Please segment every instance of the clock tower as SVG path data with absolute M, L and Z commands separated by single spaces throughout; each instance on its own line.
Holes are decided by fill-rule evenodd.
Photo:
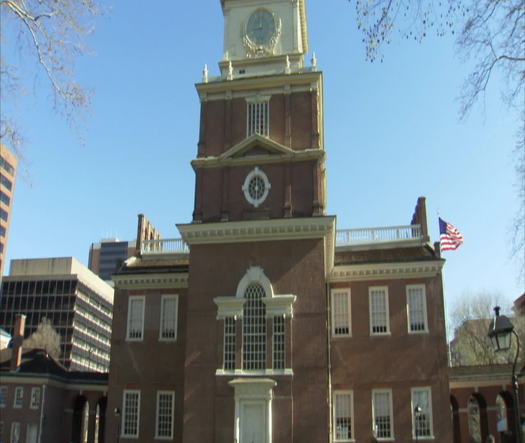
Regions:
M 325 158 L 323 136 L 322 74 L 315 65 L 305 66 L 304 57 L 308 50 L 305 0 L 221 0 L 224 19 L 224 48 L 219 77 L 210 77 L 206 68 L 201 82 L 196 85 L 201 104 L 200 125 L 197 155 L 192 164 L 196 175 L 195 200 L 192 223 L 177 226 L 184 240 L 190 246 L 185 375 L 184 385 L 193 387 L 184 396 L 184 442 L 320 443 L 329 441 L 329 409 L 318 410 L 329 399 L 326 277 L 333 254 L 335 218 L 325 215 Z

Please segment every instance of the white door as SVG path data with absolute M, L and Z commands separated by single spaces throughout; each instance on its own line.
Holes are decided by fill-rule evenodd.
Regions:
M 243 402 L 242 407 L 242 413 L 240 422 L 241 428 L 241 439 L 240 443 L 267 443 L 266 414 L 266 402 Z
M 29 424 L 27 427 L 27 433 L 26 442 L 29 443 L 37 443 L 38 435 L 38 426 L 35 424 Z

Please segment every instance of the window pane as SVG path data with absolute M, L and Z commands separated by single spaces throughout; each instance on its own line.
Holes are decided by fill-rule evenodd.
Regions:
M 431 398 L 430 388 L 423 388 L 421 389 L 412 389 L 412 402 L 414 413 L 414 435 L 418 437 L 432 437 L 432 421 Z
M 423 287 L 409 287 L 407 290 L 407 295 L 409 318 L 409 329 L 413 332 L 422 331 L 426 331 L 426 321 L 425 296 Z
M 373 398 L 374 420 L 376 434 L 377 438 L 392 438 L 392 429 L 390 405 L 390 392 L 373 392 Z
M 235 358 L 236 336 L 236 328 L 235 319 L 232 317 L 228 317 L 224 319 L 224 369 L 229 370 L 235 370 Z
M 385 289 L 370 289 L 370 312 L 371 328 L 371 332 L 379 334 L 388 332 L 388 319 L 387 296 Z
M 123 421 L 122 432 L 123 436 L 130 436 L 134 437 L 138 436 L 138 428 L 139 406 L 139 400 L 140 396 L 139 392 L 124 392 L 124 402 Z
M 129 298 L 128 324 L 128 338 L 135 339 L 141 339 L 143 332 L 143 316 L 144 298 Z
M 177 296 L 164 296 L 162 299 L 162 317 L 161 334 L 161 338 L 166 339 L 176 339 L 177 317 Z
M 285 321 L 284 317 L 274 317 L 273 322 L 273 369 L 285 369 Z
M 334 427 L 335 425 L 334 433 L 336 441 L 345 441 L 353 438 L 352 429 L 352 393 L 334 393 Z
M 332 295 L 333 325 L 333 335 L 349 335 L 350 331 L 349 325 L 350 323 L 349 300 L 349 295 L 347 291 L 343 292 L 334 292 Z
M 265 305 L 262 300 L 264 296 L 264 290 L 261 285 L 257 283 L 253 283 L 248 286 L 245 293 L 246 300 L 243 310 L 243 369 L 250 370 L 265 369 L 266 365 L 266 314 Z
M 174 393 L 158 393 L 157 398 L 157 418 L 156 437 L 163 437 L 172 438 L 173 432 L 174 399 Z

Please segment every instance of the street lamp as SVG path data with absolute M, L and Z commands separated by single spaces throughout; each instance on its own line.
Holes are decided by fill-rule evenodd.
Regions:
M 419 428 L 419 422 L 422 411 L 422 408 L 418 405 L 416 405 L 414 409 L 414 431 L 416 439 L 416 442 L 418 442 Z
M 518 378 L 516 372 L 517 361 L 519 356 L 520 346 L 520 342 L 519 337 L 514 328 L 514 327 L 509 318 L 504 315 L 500 315 L 500 306 L 494 308 L 495 314 L 494 318 L 490 324 L 488 332 L 488 336 L 490 339 L 496 352 L 510 350 L 511 346 L 511 339 L 513 334 L 516 337 L 517 347 L 512 370 L 512 379 L 511 383 L 513 392 L 515 424 L 515 429 L 516 441 L 519 443 L 523 443 L 523 437 L 521 427 L 521 418 L 519 402 L 518 383 Z

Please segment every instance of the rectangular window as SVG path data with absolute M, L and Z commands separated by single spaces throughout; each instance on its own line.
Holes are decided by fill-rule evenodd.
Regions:
M 0 208 L 0 217 L 2 220 L 7 221 L 8 217 L 8 213 L 4 209 Z
M 333 336 L 351 336 L 351 314 L 350 293 L 350 289 L 335 289 L 331 291 L 332 305 L 332 332 Z
M 6 407 L 7 405 L 7 398 L 8 390 L 7 386 L 1 386 L 0 389 L 0 407 Z
M 388 295 L 387 287 L 370 287 L 369 292 L 370 326 L 371 335 L 390 334 L 389 316 Z
M 391 390 L 374 390 L 372 393 L 372 399 L 373 421 L 374 429 L 377 439 L 393 439 L 393 427 L 392 404 L 392 395 Z
M 428 332 L 426 302 L 425 285 L 410 285 L 406 287 L 408 322 L 408 328 L 409 332 Z
M 10 205 L 10 200 L 9 196 L 2 191 L 0 189 L 0 201 L 2 202 L 8 206 Z
M 235 370 L 236 338 L 236 325 L 234 317 L 226 317 L 224 320 L 224 370 Z
M 155 436 L 159 439 L 173 439 L 174 417 L 174 409 L 175 393 L 172 391 L 157 391 L 157 400 L 156 431 Z
M 5 237 L 6 233 L 6 227 L 4 226 L 0 226 L 0 236 Z
M 10 191 L 12 190 L 12 184 L 10 180 L 2 174 L 0 174 L 0 182 L 4 187 Z
M 163 340 L 176 340 L 177 336 L 177 326 L 178 304 L 178 295 L 163 295 L 161 302 L 161 316 L 160 339 Z
M 19 422 L 13 422 L 11 426 L 11 443 L 20 443 L 21 441 L 21 426 Z
M 333 427 L 334 441 L 339 442 L 343 442 L 353 440 L 353 397 L 351 391 L 342 391 L 338 392 L 334 392 L 333 399 Z
M 138 341 L 143 340 L 144 319 L 145 301 L 145 296 L 129 296 L 128 311 L 127 334 L 127 340 L 134 340 Z
M 40 396 L 41 392 L 39 387 L 33 387 L 31 391 L 31 397 L 30 408 L 33 409 L 38 409 L 40 406 Z
M 412 424 L 413 436 L 414 438 L 425 437 L 433 437 L 432 403 L 431 398 L 431 387 L 422 387 L 420 388 L 414 388 L 411 390 L 412 416 Z
M 16 387 L 15 389 L 15 393 L 13 407 L 16 408 L 22 408 L 23 404 L 23 398 L 24 388 L 22 387 Z
M 275 316 L 273 319 L 273 369 L 285 369 L 285 318 L 282 316 Z
M 123 392 L 122 425 L 122 437 L 138 438 L 139 434 L 140 401 L 140 391 L 132 390 L 134 391 L 129 390 Z
M 258 134 L 268 137 L 269 135 L 269 100 L 265 101 L 248 102 L 247 107 L 247 136 L 249 137 L 253 135 Z
M 14 168 L 4 157 L 0 157 L 0 167 L 13 176 L 14 174 Z

